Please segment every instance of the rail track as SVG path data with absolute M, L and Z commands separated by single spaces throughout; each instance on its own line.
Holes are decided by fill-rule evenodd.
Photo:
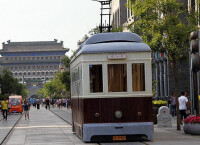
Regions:
M 0 140 L 0 145 L 4 145 L 4 144 L 9 137 L 12 133 L 15 127 L 18 123 L 23 115 L 24 114 L 20 114 L 20 116 L 16 121 L 9 131 L 5 136 L 3 140 Z M 0 118 L 0 124 L 2 120 L 3 122 L 3 117 L 1 120 Z M 8 119 L 8 121 L 9 121 L 9 120 Z

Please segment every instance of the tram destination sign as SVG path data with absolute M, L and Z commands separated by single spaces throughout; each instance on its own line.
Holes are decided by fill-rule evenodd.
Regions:
M 126 54 L 114 54 L 112 55 L 108 55 L 108 59 L 126 59 Z

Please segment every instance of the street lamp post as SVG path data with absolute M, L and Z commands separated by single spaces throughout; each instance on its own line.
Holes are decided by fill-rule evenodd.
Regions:
M 99 29 L 100 27 L 100 33 L 103 33 L 103 30 L 106 29 L 109 31 L 107 32 L 111 32 L 112 25 L 111 24 L 111 8 L 110 3 L 111 5 L 112 0 L 94 0 L 92 1 L 96 1 L 101 3 L 101 12 L 100 16 L 101 16 L 100 24 Z M 108 23 L 107 25 L 106 21 L 105 19 L 105 24 L 103 24 L 103 16 L 108 16 Z M 105 11 L 103 10 L 107 10 L 110 12 L 106 13 L 102 13 Z

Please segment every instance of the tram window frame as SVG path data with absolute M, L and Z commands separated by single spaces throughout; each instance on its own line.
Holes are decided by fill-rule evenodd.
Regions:
M 114 63 L 116 64 L 107 64 L 107 68 L 108 84 L 108 92 L 111 93 L 120 92 L 124 93 L 122 92 L 127 92 L 128 90 L 128 84 L 127 80 L 128 81 L 127 77 L 128 77 L 127 63 L 116 63 L 118 64 Z M 123 86 L 119 85 L 119 86 L 112 87 L 112 84 L 121 84 L 115 81 L 119 80 L 121 79 L 116 79 L 116 77 L 114 78 L 113 76 L 111 79 L 109 74 L 111 74 L 111 73 L 116 75 L 117 73 L 115 72 L 121 72 L 119 71 L 123 71 L 123 73 L 125 76 L 121 78 L 123 82 L 124 85 Z M 120 66 L 120 65 L 124 68 L 122 69 L 123 68 L 118 69 L 118 70 L 115 68 L 113 68 L 117 70 L 114 70 L 112 71 L 114 72 L 109 72 L 111 69 L 109 67 L 113 66 L 117 67 L 115 66 Z M 112 81 L 112 82 L 109 81 L 113 80 Z M 119 75 L 120 77 L 120 74 Z
M 103 65 L 101 64 L 89 64 L 89 80 L 90 80 L 89 84 L 90 88 L 88 89 L 90 89 L 90 93 L 103 93 Z M 92 70 L 92 66 L 93 68 L 98 66 L 99 67 L 100 65 L 101 69 L 100 71 L 102 71 L 98 73 L 97 71 L 96 74 L 96 75 L 99 75 L 99 77 L 97 76 L 97 77 L 92 74 L 91 75 Z M 94 86 L 96 86 L 94 85 L 99 85 L 98 89 L 96 90 L 93 89 L 97 87 L 92 87 Z M 93 84 L 93 79 L 95 82 L 94 83 L 96 84 Z M 95 80 L 95 78 L 97 78 L 96 81 Z M 92 77 L 93 75 L 93 78 Z
M 146 84 L 145 83 L 146 83 L 146 80 L 145 80 L 146 79 L 146 76 L 145 76 L 145 70 L 146 68 L 145 68 L 145 63 L 133 63 L 131 64 L 131 75 L 132 75 L 132 80 L 131 81 L 132 81 L 132 90 L 133 92 L 141 92 L 146 90 L 146 86 L 145 86 Z M 135 75 L 136 77 L 133 76 L 134 74 L 133 74 L 134 72 L 133 72 L 134 71 L 134 66 L 133 65 L 138 65 L 138 66 L 135 66 L 135 69 L 137 67 L 137 69 L 138 69 L 138 67 L 139 67 L 140 70 L 139 71 L 138 70 L 136 71 L 136 75 Z M 137 78 L 140 78 L 140 80 L 134 80 L 135 78 L 137 79 Z M 134 85 L 134 82 L 136 82 L 137 85 Z M 141 72 L 142 70 L 143 72 Z M 137 72 L 139 73 L 137 74 Z M 143 65 L 141 66 L 141 65 Z M 136 86 L 136 87 L 135 87 Z
M 71 74 L 72 89 L 72 96 L 78 96 L 78 99 L 81 94 L 81 89 L 82 85 L 81 87 L 82 83 L 82 68 L 78 67 L 72 71 Z

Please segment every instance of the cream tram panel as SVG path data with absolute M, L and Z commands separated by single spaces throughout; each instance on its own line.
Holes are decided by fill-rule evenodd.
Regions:
M 94 54 L 90 55 L 86 54 L 83 54 L 80 56 L 82 61 L 82 75 L 84 82 L 82 82 L 83 84 L 83 97 L 88 98 L 93 97 L 97 98 L 112 97 L 139 97 L 139 96 L 143 97 L 148 96 L 146 97 L 152 96 L 152 86 L 151 81 L 152 77 L 151 62 L 151 53 L 145 52 L 138 52 L 134 53 L 120 53 L 122 54 L 126 54 L 126 59 L 118 60 L 109 60 L 107 56 L 112 54 L 115 55 L 115 53 L 107 54 Z M 107 65 L 110 64 L 127 64 L 127 91 L 125 92 L 108 92 L 108 76 L 107 71 L 108 73 Z M 89 74 L 89 65 L 98 65 L 96 64 L 100 64 L 102 65 L 103 77 L 103 92 L 99 93 L 90 93 L 90 86 L 89 79 L 90 81 Z M 132 91 L 132 75 L 131 70 L 133 62 L 134 63 L 144 63 L 145 65 L 145 91 L 138 91 L 136 92 Z

